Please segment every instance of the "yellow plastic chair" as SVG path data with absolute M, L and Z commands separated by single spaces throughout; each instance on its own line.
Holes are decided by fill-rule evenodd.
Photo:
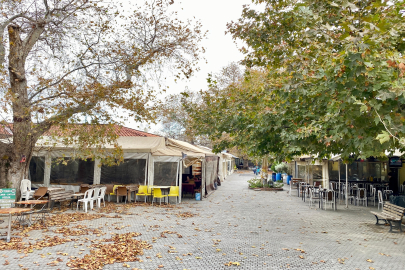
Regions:
M 169 195 L 162 195 L 162 192 L 160 188 L 154 188 L 153 191 L 152 205 L 153 205 L 153 201 L 155 198 L 159 198 L 160 200 L 160 206 L 161 204 L 161 199 L 164 198 L 165 198 Z
M 176 201 L 176 205 L 177 203 L 177 199 L 179 196 L 179 187 L 177 186 L 171 186 L 170 189 L 170 191 L 168 195 L 167 194 L 168 198 L 168 202 L 170 199 L 170 197 L 175 197 Z
M 152 195 L 151 191 L 151 187 L 146 186 L 142 185 L 140 185 L 138 191 L 138 193 L 136 193 L 135 202 L 137 201 L 137 197 L 140 196 L 144 196 L 145 198 L 145 202 L 146 204 L 146 200 L 147 196 L 151 196 Z

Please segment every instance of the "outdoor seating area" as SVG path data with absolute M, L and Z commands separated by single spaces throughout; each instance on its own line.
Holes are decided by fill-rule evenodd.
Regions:
M 106 206 L 105 201 L 105 196 L 110 202 L 111 196 L 116 196 L 116 203 L 136 202 L 141 199 L 145 202 L 150 201 L 152 205 L 155 201 L 159 200 L 159 204 L 165 203 L 168 204 L 171 197 L 174 197 L 176 204 L 180 196 L 179 186 L 162 186 L 130 185 L 92 185 L 84 184 L 80 185 L 79 192 L 74 193 L 72 189 L 65 190 L 59 187 L 40 187 L 36 189 L 31 189 L 31 181 L 24 178 L 21 182 L 21 200 L 10 204 L 12 206 L 8 208 L 0 208 L 0 214 L 9 214 L 9 220 L 6 240 L 10 242 L 12 225 L 25 227 L 31 226 L 37 222 L 45 224 L 56 204 L 60 211 L 63 203 L 68 202 L 68 206 L 73 210 L 76 202 L 76 211 L 86 213 L 90 210 L 99 209 Z M 12 221 L 12 215 L 16 215 L 14 221 Z M 135 196 L 131 196 L 134 192 Z
M 301 178 L 291 178 L 289 190 L 289 196 L 296 194 L 303 202 L 307 201 L 310 208 L 314 207 L 324 210 L 333 209 L 335 212 L 338 208 L 338 205 L 342 205 L 350 204 L 357 207 L 376 207 L 376 211 L 370 211 L 377 219 L 376 225 L 382 219 L 385 224 L 390 226 L 389 232 L 393 232 L 393 228 L 397 228 L 402 233 L 401 223 L 405 212 L 405 195 L 394 196 L 388 185 L 384 183 L 346 183 L 342 181 L 341 183 L 331 181 L 328 188 L 324 188 L 320 185 L 312 185 L 308 182 L 304 182 Z M 296 188 L 297 193 L 294 192 Z
M 388 189 L 388 185 L 384 184 L 366 184 L 348 183 L 347 192 L 346 191 L 346 183 L 330 182 L 329 184 L 329 188 L 322 187 L 322 185 L 313 185 L 308 182 L 302 181 L 302 178 L 292 178 L 289 189 L 289 196 L 293 196 L 295 188 L 297 191 L 297 196 L 301 198 L 303 202 L 309 201 L 309 206 L 312 207 L 317 204 L 320 209 L 327 209 L 330 204 L 330 209 L 336 210 L 338 204 L 345 203 L 347 198 L 348 203 L 357 206 L 361 206 L 368 207 L 369 203 L 372 203 L 372 206 L 376 206 L 376 201 L 378 209 L 384 205 L 392 196 L 392 191 Z

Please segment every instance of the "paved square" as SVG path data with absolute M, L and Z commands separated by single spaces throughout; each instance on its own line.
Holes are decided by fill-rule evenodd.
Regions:
M 105 265 L 102 269 L 295 269 L 374 269 L 401 270 L 405 268 L 405 233 L 388 233 L 389 227 L 383 225 L 375 226 L 375 217 L 369 212 L 377 208 L 372 206 L 366 208 L 351 206 L 346 211 L 343 205 L 338 205 L 338 211 L 311 208 L 294 194 L 290 198 L 287 191 L 279 192 L 255 191 L 247 189 L 247 180 L 254 178 L 252 173 L 235 173 L 227 178 L 213 194 L 202 201 L 187 199 L 177 206 L 173 207 L 128 204 L 115 210 L 116 204 L 109 204 L 107 213 L 90 211 L 90 215 L 68 215 L 75 212 L 70 210 L 61 215 L 52 214 L 55 226 L 51 226 L 46 229 L 27 231 L 22 243 L 11 245 L 0 243 L 0 269 L 71 269 L 66 264 L 80 261 L 87 254 L 93 253 L 85 258 L 90 259 L 97 253 L 99 258 L 93 264 L 113 258 L 123 261 Z M 143 245 L 143 255 L 137 256 L 140 260 L 133 262 L 125 262 L 131 249 L 134 240 L 138 240 L 137 245 Z M 133 232 L 142 234 L 138 236 L 125 238 L 124 234 Z M 0 232 L 5 233 L 5 222 Z M 2 217 L 6 222 L 8 217 Z M 60 226 L 65 221 L 66 226 Z

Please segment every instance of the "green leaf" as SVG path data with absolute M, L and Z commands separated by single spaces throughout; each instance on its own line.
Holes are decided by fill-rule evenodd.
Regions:
M 376 138 L 376 139 L 380 141 L 381 145 L 382 144 L 389 141 L 390 139 L 390 134 L 388 132 L 384 131 L 381 131 L 383 132 L 379 134 Z

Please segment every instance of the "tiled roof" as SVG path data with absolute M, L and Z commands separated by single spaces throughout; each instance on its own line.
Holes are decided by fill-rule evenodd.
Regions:
M 160 137 L 160 136 L 142 131 L 141 131 L 126 127 L 117 125 L 113 125 L 114 130 L 115 134 L 116 134 L 121 137 Z M 0 123 L 0 135 L 4 135 L 11 136 L 12 134 L 12 128 L 13 124 L 9 123 L 6 125 Z M 53 126 L 50 131 L 45 133 L 45 135 L 55 134 L 55 133 L 62 136 L 63 133 L 58 131 L 58 127 Z
M 0 135 L 2 135 L 11 136 L 12 134 L 12 124 L 4 124 L 0 123 Z

